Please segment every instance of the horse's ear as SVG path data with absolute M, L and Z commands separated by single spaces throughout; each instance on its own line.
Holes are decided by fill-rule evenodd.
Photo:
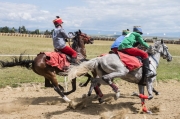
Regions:
M 161 40 L 161 44 L 165 43 L 164 42 L 162 38 Z
M 81 33 L 81 30 L 79 28 L 79 33 Z

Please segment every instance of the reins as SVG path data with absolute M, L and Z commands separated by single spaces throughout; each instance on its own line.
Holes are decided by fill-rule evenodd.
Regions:
M 84 38 L 87 43 L 90 39 L 86 34 L 82 34 L 81 32 L 80 36 L 84 37 Z
M 164 53 L 164 50 L 169 58 L 169 52 L 168 54 L 167 47 L 166 49 L 163 43 L 162 45 L 163 51 Z M 152 55 L 150 55 L 155 62 L 156 62 L 157 66 L 156 66 L 157 68 L 159 64 L 155 57 Z M 159 52 L 161 56 L 162 54 L 159 50 L 155 49 L 155 50 L 158 54 Z

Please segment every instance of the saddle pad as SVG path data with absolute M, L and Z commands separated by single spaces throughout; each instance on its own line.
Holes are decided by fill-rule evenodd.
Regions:
M 66 56 L 67 55 L 56 52 L 44 52 L 47 57 L 51 57 L 47 59 L 46 57 L 46 63 L 51 66 L 54 67 L 56 67 L 62 71 L 65 71 L 67 68 L 68 67 L 70 66 L 70 63 L 67 61 Z
M 118 51 L 118 54 L 121 60 L 130 71 L 134 70 L 141 67 L 142 66 L 142 62 L 137 58 L 133 56 L 128 55 Z

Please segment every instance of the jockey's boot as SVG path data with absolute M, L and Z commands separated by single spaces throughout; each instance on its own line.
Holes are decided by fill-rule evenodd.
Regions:
M 78 63 L 77 58 L 72 57 L 71 59 L 71 63 L 74 65 L 79 65 L 79 61 Z
M 157 75 L 151 70 L 150 71 L 149 64 L 149 58 L 143 60 L 143 65 L 144 73 L 146 78 L 152 78 Z

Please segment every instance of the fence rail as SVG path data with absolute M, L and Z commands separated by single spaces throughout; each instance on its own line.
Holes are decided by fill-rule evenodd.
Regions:
M 46 38 L 50 38 L 53 36 L 49 35 L 37 34 L 29 34 L 15 33 L 0 33 L 0 36 L 11 36 L 24 37 L 33 37 Z

